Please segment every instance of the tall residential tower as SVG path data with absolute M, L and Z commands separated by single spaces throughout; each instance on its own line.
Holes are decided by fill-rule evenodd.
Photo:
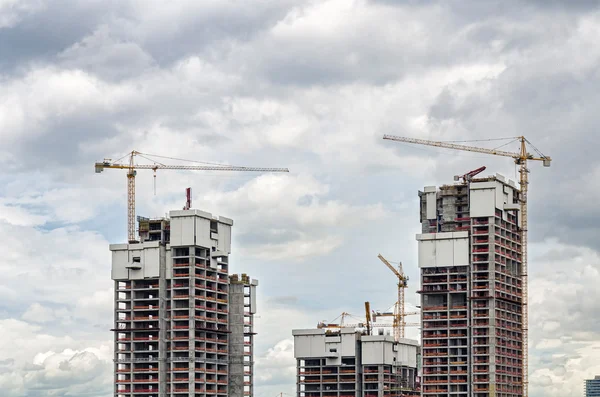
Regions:
M 522 396 L 521 380 L 523 375 L 521 245 L 520 237 L 519 190 L 515 183 L 497 174 L 496 176 L 436 187 L 431 185 L 420 192 L 422 233 L 417 235 L 421 278 L 422 338 L 422 396 L 427 397 L 515 397 Z
M 189 397 L 228 396 L 235 397 L 252 396 L 253 340 L 253 315 L 256 310 L 255 290 L 258 283 L 245 275 L 229 275 L 229 261 L 232 220 L 197 210 L 171 211 L 168 218 L 152 219 L 138 218 L 140 243 L 110 245 L 112 256 L 112 278 L 115 282 L 115 376 L 114 395 L 120 397 Z

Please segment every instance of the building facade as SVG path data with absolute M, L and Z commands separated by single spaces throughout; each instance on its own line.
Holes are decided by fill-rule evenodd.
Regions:
M 586 380 L 585 381 L 585 397 L 600 397 L 600 376 L 595 376 L 594 379 Z
M 196 210 L 171 211 L 168 218 L 154 219 L 139 218 L 139 243 L 111 245 L 112 257 L 112 278 L 115 282 L 115 323 L 114 330 L 115 351 L 114 396 L 123 397 L 252 396 L 252 321 L 256 308 L 255 291 L 257 282 L 245 276 L 229 275 L 229 261 L 232 220 Z
M 440 187 L 430 186 L 420 193 L 422 234 L 417 235 L 421 278 L 422 342 L 422 395 L 426 397 L 490 397 L 522 397 L 522 295 L 519 190 L 514 183 L 497 174 L 493 177 L 473 179 L 470 183 L 464 182 Z
M 324 329 L 293 330 L 294 352 L 297 363 L 297 397 L 395 397 L 419 395 L 417 380 L 417 358 L 419 347 L 416 341 L 405 339 L 395 342 L 393 337 L 388 335 L 368 335 L 353 328 L 341 328 L 336 330 Z

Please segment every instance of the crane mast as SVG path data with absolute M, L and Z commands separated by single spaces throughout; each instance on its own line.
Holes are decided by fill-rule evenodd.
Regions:
M 511 152 L 500 150 L 483 148 L 474 146 L 461 145 L 447 142 L 434 141 L 389 135 L 384 135 L 383 139 L 413 144 L 417 144 L 464 151 L 480 153 L 501 156 L 513 158 L 515 162 L 519 167 L 521 194 L 520 202 L 521 216 L 521 228 L 520 232 L 521 238 L 522 256 L 521 260 L 522 264 L 521 276 L 522 280 L 522 334 L 523 356 L 523 365 L 522 388 L 524 397 L 528 397 L 528 279 L 528 270 L 527 245 L 528 223 L 527 202 L 528 186 L 529 182 L 528 177 L 529 170 L 527 166 L 527 160 L 542 161 L 544 167 L 549 167 L 551 163 L 551 157 L 544 155 L 538 150 L 523 136 L 516 137 L 520 144 L 520 148 L 519 152 Z M 538 158 L 527 151 L 527 143 L 539 154 Z
M 113 162 L 109 159 L 104 159 L 104 162 L 95 162 L 95 172 L 100 173 L 105 169 L 123 169 L 127 170 L 127 199 L 128 241 L 131 243 L 137 242 L 135 234 L 135 178 L 138 169 L 152 170 L 155 174 L 157 170 L 192 170 L 215 171 L 233 171 L 256 172 L 290 172 L 287 168 L 244 167 L 238 166 L 214 165 L 167 165 L 159 163 L 151 164 L 135 164 L 135 157 L 138 156 L 148 159 L 148 156 L 159 157 L 163 156 L 145 154 L 134 150 L 128 154 L 129 159 L 128 163 Z M 190 161 L 188 160 L 177 159 L 184 161 Z

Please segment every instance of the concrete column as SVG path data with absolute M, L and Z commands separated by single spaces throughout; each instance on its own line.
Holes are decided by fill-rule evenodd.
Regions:
M 165 248 L 162 244 L 160 248 L 159 267 L 159 334 L 158 350 L 159 384 L 159 395 L 166 396 L 166 383 L 171 363 L 167 359 L 167 354 L 166 341 L 168 337 L 167 330 L 167 306 L 169 302 L 167 299 L 166 272 L 166 253 Z
M 232 281 L 229 286 L 229 331 L 230 329 L 228 348 L 229 346 L 229 385 L 229 397 L 244 397 L 244 283 Z

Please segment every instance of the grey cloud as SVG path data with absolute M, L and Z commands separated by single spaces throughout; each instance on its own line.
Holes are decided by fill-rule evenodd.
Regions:
M 304 40 L 274 40 L 266 30 L 290 11 L 292 3 L 270 3 L 265 6 L 251 9 L 223 6 L 205 10 L 201 6 L 180 21 L 177 29 L 170 30 L 156 41 L 152 41 L 152 24 L 161 20 L 144 21 L 134 18 L 135 8 L 131 5 L 113 11 L 119 18 L 98 17 L 88 21 L 86 12 L 92 12 L 95 8 L 75 7 L 73 12 L 81 12 L 75 19 L 87 21 L 93 29 L 77 30 L 77 38 L 61 48 L 46 46 L 55 50 L 58 63 L 65 68 L 80 68 L 105 81 L 123 80 L 137 91 L 137 96 L 122 112 L 96 110 L 92 113 L 86 111 L 65 117 L 51 115 L 43 127 L 44 133 L 35 138 L 22 140 L 12 151 L 32 153 L 30 167 L 43 160 L 54 166 L 78 161 L 76 147 L 94 147 L 96 143 L 121 135 L 125 140 L 121 145 L 128 148 L 145 137 L 140 135 L 132 139 L 116 130 L 117 125 L 122 129 L 144 129 L 154 122 L 180 131 L 188 131 L 198 137 L 197 142 L 211 146 L 222 145 L 228 142 L 224 135 L 210 132 L 215 128 L 194 115 L 201 109 L 205 112 L 217 111 L 223 106 L 218 98 L 256 92 L 265 88 L 261 80 L 270 82 L 269 92 L 278 95 L 279 87 L 290 84 L 298 86 L 339 84 L 360 81 L 383 84 L 400 79 L 410 72 L 427 66 L 446 64 L 451 56 L 472 59 L 477 53 L 465 45 L 453 46 L 441 52 L 431 46 L 453 29 L 452 22 L 427 34 L 429 43 L 418 50 L 412 50 L 409 41 L 397 46 L 381 32 L 381 37 L 388 40 L 378 44 L 364 35 L 356 34 L 353 42 L 329 40 L 326 36 L 319 44 Z M 193 53 L 199 53 L 210 66 L 225 73 L 229 70 L 241 82 L 233 83 L 214 81 L 209 88 L 201 84 L 192 91 L 189 86 L 169 85 L 161 68 Z M 236 45 L 222 47 L 219 40 L 231 37 L 239 37 Z M 196 51 L 185 46 L 201 46 L 214 45 L 209 52 Z M 185 29 L 208 29 L 207 35 L 193 34 Z M 245 127 L 232 121 L 227 130 L 232 131 Z M 419 21 L 424 27 L 428 23 L 427 14 L 422 14 Z M 137 28 L 144 33 L 138 38 L 133 32 Z M 201 40 L 185 40 L 184 37 L 201 37 Z M 172 58 L 169 62 L 159 60 L 160 56 Z M 229 18 L 241 23 L 223 23 Z M 165 84 L 165 89 L 152 89 L 161 84 Z M 139 125 L 139 120 L 144 120 L 146 125 Z M 45 19 L 54 19 L 50 13 Z M 107 155 L 98 153 L 98 158 Z
M 530 188 L 531 234 L 538 239 L 558 237 L 563 241 L 586 244 L 600 250 L 597 226 L 600 221 L 600 210 L 590 198 L 597 194 L 596 185 L 590 182 L 593 178 L 589 173 L 597 164 L 594 148 L 600 147 L 600 141 L 595 129 L 598 119 L 596 108 L 600 103 L 600 98 L 593 88 L 600 80 L 593 70 L 581 74 L 562 70 L 552 71 L 554 65 L 549 65 L 539 77 L 526 63 L 509 68 L 494 81 L 490 81 L 493 87 L 484 94 L 478 92 L 464 96 L 452 91 L 460 91 L 459 83 L 442 91 L 429 111 L 429 125 L 434 130 L 450 122 L 460 128 L 464 138 L 480 139 L 508 136 L 524 135 L 546 154 L 553 157 L 554 163 L 551 168 L 545 169 L 535 162 L 531 162 L 532 180 Z M 508 150 L 516 150 L 516 146 L 511 146 Z M 493 141 L 488 146 L 495 145 Z
M 284 16 L 298 2 L 288 1 L 265 2 L 260 4 L 216 4 L 188 3 L 192 10 L 186 10 L 183 5 L 160 3 L 149 4 L 133 1 L 75 2 L 68 0 L 60 0 L 49 3 L 38 12 L 27 15 L 14 27 L 4 30 L 0 36 L 0 51 L 3 55 L 0 61 L 0 70 L 5 74 L 12 73 L 30 63 L 52 63 L 60 60 L 64 64 L 98 72 L 109 79 L 122 78 L 130 70 L 136 70 L 132 60 L 123 57 L 128 56 L 139 61 L 138 67 L 145 65 L 153 59 L 162 66 L 168 66 L 184 56 L 203 53 L 208 56 L 218 55 L 211 49 L 218 45 L 227 46 L 229 41 L 246 41 Z M 106 31 L 117 41 L 111 46 L 97 42 L 98 29 Z M 110 66 L 110 62 L 118 63 L 120 59 L 124 61 L 121 65 L 124 70 L 118 71 L 116 66 Z M 89 45 L 96 45 L 95 53 L 90 53 Z M 152 17 L 146 21 L 141 19 L 145 14 Z M 176 21 L 170 20 L 168 16 L 178 17 Z M 169 13 L 169 9 L 175 9 L 175 13 Z M 87 41 L 77 43 L 87 37 Z M 166 12 L 162 15 L 161 6 Z
M 136 29 L 136 22 L 141 22 L 141 28 L 146 30 L 147 37 L 143 40 L 144 46 L 161 65 L 167 65 L 189 54 L 204 54 L 209 57 L 218 56 L 223 51 L 227 52 L 230 43 L 238 41 L 245 42 L 253 39 L 255 35 L 271 26 L 286 15 L 293 6 L 298 4 L 298 1 L 285 0 L 281 1 L 270 1 L 258 3 L 213 3 L 212 5 L 197 3 L 192 12 L 184 11 L 179 16 L 177 29 L 169 30 L 165 32 L 158 28 L 156 33 L 152 32 L 153 26 L 145 26 L 144 21 L 134 21 L 131 28 Z M 216 47 L 221 47 L 219 52 L 211 51 Z M 157 23 L 170 22 L 157 20 Z
M 305 28 L 305 35 L 300 26 L 297 33 L 264 32 L 253 42 L 241 47 L 238 57 L 231 57 L 237 61 L 249 64 L 256 74 L 276 85 L 289 85 L 297 87 L 339 85 L 358 82 L 381 85 L 403 80 L 428 68 L 462 65 L 470 63 L 499 61 L 512 56 L 517 51 L 524 52 L 536 45 L 542 45 L 558 37 L 562 39 L 568 31 L 574 29 L 577 15 L 546 12 L 523 6 L 523 2 L 474 1 L 436 2 L 390 1 L 383 0 L 374 3 L 393 5 L 389 10 L 380 10 L 378 22 L 369 20 L 368 10 L 359 16 L 348 11 L 348 19 L 337 26 L 335 32 L 322 33 Z M 304 13 L 290 14 L 290 21 L 300 17 L 309 18 Z M 559 28 L 548 31 L 544 26 L 551 24 Z M 286 29 L 293 31 L 291 23 L 281 25 Z M 251 56 L 258 50 L 261 54 L 260 58 Z M 344 35 L 346 39 L 339 39 L 338 35 Z
M 582 10 L 591 10 L 597 8 L 600 4 L 599 0 L 449 0 L 369 0 L 370 4 L 402 7 L 413 6 L 425 7 L 437 4 L 445 5 L 450 10 L 461 10 L 470 13 L 479 10 L 486 9 L 499 11 L 506 10 L 514 10 L 525 5 L 530 5 L 538 7 L 542 10 L 554 9 L 579 11 Z
M 580 252 L 576 247 L 570 247 L 566 249 L 562 249 L 554 247 L 543 253 L 532 258 L 537 262 L 545 263 L 549 261 L 564 261 L 571 260 L 579 256 Z
M 21 139 L 11 150 L 27 153 L 28 157 L 21 163 L 22 171 L 38 170 L 42 161 L 45 167 L 58 167 L 73 164 L 83 164 L 87 162 L 89 167 L 93 165 L 90 159 L 90 153 L 96 162 L 104 157 L 106 153 L 96 152 L 95 157 L 91 152 L 83 155 L 80 150 L 82 146 L 91 148 L 100 141 L 113 138 L 118 134 L 113 121 L 105 113 L 85 113 L 66 118 L 58 118 L 50 122 L 47 126 L 46 133 L 40 136 Z
M 243 234 L 238 234 L 237 239 L 238 242 L 245 245 L 253 245 L 262 244 L 267 241 L 273 244 L 277 244 L 288 241 L 292 241 L 302 237 L 302 233 L 297 230 L 291 230 L 287 229 L 283 230 L 271 229 L 265 229 L 263 230 L 253 230 Z
M 600 6 L 600 2 L 597 0 L 571 0 L 567 1 L 559 0 L 526 0 L 529 4 L 534 4 L 543 8 L 546 7 L 555 7 L 561 9 L 589 10 L 593 10 Z
M 134 77 L 154 66 L 154 60 L 138 43 L 118 37 L 113 37 L 110 32 L 108 26 L 104 25 L 93 33 L 58 54 L 57 58 L 61 66 L 70 69 L 75 68 L 88 71 L 106 80 L 111 81 Z
M 82 37 L 92 32 L 97 24 L 108 19 L 113 12 L 118 11 L 116 6 L 119 2 L 112 0 L 100 2 L 91 1 L 87 2 L 75 2 L 68 0 L 56 0 L 49 2 L 37 12 L 24 16 L 20 22 L 10 29 L 3 29 L 0 33 L 0 73 L 5 74 L 11 74 L 30 63 L 42 63 L 51 62 L 55 59 L 56 55 L 76 42 Z
M 11 358 L 6 359 L 0 360 L 0 375 L 10 373 L 13 369 L 15 364 L 15 360 Z

